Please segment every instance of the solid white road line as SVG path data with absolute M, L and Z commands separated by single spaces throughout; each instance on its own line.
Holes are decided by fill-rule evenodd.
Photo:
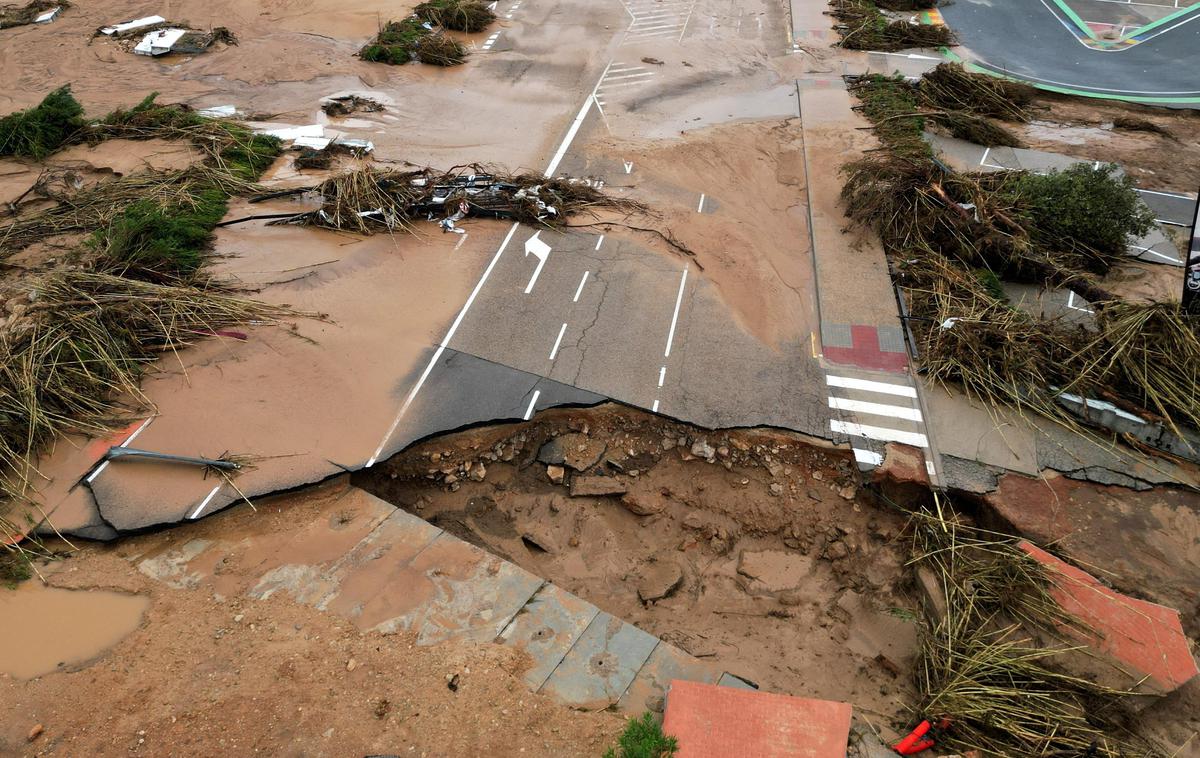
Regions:
M 653 401 L 652 408 L 652 412 L 657 412 L 659 408 L 659 400 L 657 399 Z
M 561 327 L 549 356 L 549 360 L 553 361 L 558 351 L 567 327 L 567 323 L 563 323 Z
M 1176 198 L 1182 199 L 1193 200 L 1197 199 L 1189 195 L 1158 191 L 1154 191 L 1146 189 L 1137 189 L 1136 191 L 1140 193 L 1151 194 Z
M 574 295 L 572 302 L 577 303 L 580 297 L 590 273 L 590 271 L 585 271 Z
M 890 405 L 835 397 L 828 398 L 830 408 L 868 414 L 872 415 L 893 417 L 918 422 L 923 421 L 920 411 L 910 407 Z
M 685 265 L 678 292 L 665 350 L 664 357 L 669 357 L 673 342 L 673 336 L 675 332 L 688 272 L 688 266 Z
M 146 418 L 130 436 L 117 446 L 122 448 L 126 447 L 135 440 L 138 435 L 148 426 L 155 417 L 151 416 Z M 108 467 L 110 461 L 104 460 L 101 464 L 94 472 L 87 477 L 85 481 L 90 484 L 95 480 L 104 469 Z
M 928 440 L 924 434 L 836 420 L 831 420 L 831 431 L 843 434 L 881 441 L 893 441 L 918 447 L 928 448 Z
M 884 460 L 881 454 L 868 450 L 853 448 L 854 455 L 857 462 L 864 463 L 874 466 L 880 466 Z
M 602 234 L 597 241 L 596 245 L 594 249 L 599 250 L 606 236 Z
M 222 485 L 216 485 L 210 492 L 199 504 L 188 517 L 191 520 L 198 518 L 202 512 L 215 496 Z
M 916 390 L 912 386 L 881 382 L 834 375 L 826 375 L 826 381 L 829 386 L 851 389 L 916 398 L 917 396 Z
M 540 396 L 540 390 L 535 390 L 532 396 L 527 409 L 523 417 L 523 420 L 529 420 L 534 412 L 535 406 Z
M 622 80 L 635 79 L 655 76 L 653 72 L 647 71 L 643 73 L 632 73 L 624 75 L 606 77 L 602 85 L 603 86 L 611 82 Z
M 367 468 L 373 466 L 404 415 L 440 358 L 490 274 L 517 230 L 519 223 L 513 223 L 501 244 L 481 276 L 473 290 L 423 372 L 417 383 L 409 393 L 379 445 L 366 464 Z
M 591 107 L 596 97 L 596 92 L 604 77 L 608 75 L 610 63 L 605 69 L 593 90 L 586 99 L 558 149 L 544 173 L 548 177 L 552 177 L 577 134 Z
M 700 197 L 699 203 L 697 209 L 697 213 L 702 213 L 706 196 L 703 192 Z

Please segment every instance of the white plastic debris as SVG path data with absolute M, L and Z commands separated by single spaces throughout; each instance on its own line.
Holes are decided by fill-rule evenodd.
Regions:
M 198 115 L 209 118 L 230 118 L 237 115 L 236 107 L 232 105 L 222 105 L 201 109 L 197 111 Z
M 184 29 L 174 28 L 169 28 L 148 33 L 134 48 L 134 53 L 144 55 L 159 56 L 170 52 L 172 47 L 188 32 Z
M 118 34 L 144 27 L 156 24 L 165 23 L 166 19 L 160 16 L 155 15 L 127 21 L 104 27 L 99 30 L 102 34 L 109 35 Z
M 56 7 L 43 13 L 35 18 L 34 23 L 39 24 L 48 23 L 52 21 L 58 16 L 62 9 L 61 7 Z
M 950 317 L 945 320 L 940 324 L 940 328 L 944 330 L 948 330 L 952 328 L 960 319 L 957 317 Z
M 324 137 L 324 127 L 318 123 L 313 125 L 295 126 L 285 127 L 270 129 L 254 129 L 257 133 L 278 138 L 285 141 L 293 141 L 305 137 Z
M 323 150 L 329 145 L 332 140 L 327 137 L 312 137 L 302 136 L 294 140 L 293 146 L 297 148 L 310 148 L 316 150 Z
M 356 139 L 338 138 L 334 144 L 342 146 L 364 153 L 369 153 L 373 152 L 374 148 L 373 142 L 363 139 Z

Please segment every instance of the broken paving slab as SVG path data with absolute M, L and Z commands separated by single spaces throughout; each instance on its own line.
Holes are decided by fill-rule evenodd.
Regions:
M 1092 655 L 1067 654 L 1061 657 L 1071 668 L 1080 667 L 1082 674 L 1117 689 L 1129 689 L 1147 694 L 1164 695 L 1171 693 L 1200 673 L 1192 656 L 1188 639 L 1182 628 L 1179 613 L 1172 608 L 1124 595 L 1103 585 L 1094 577 L 1023 540 L 1019 546 L 1049 570 L 1053 585 L 1052 594 L 1066 612 L 1080 619 L 1088 630 L 1063 628 L 1064 633 L 1088 646 Z
M 661 712 L 665 706 L 666 695 L 672 681 L 683 680 L 714 684 L 725 675 L 718 666 L 698 659 L 665 642 L 659 642 L 618 702 L 618 709 L 630 713 L 641 713 L 647 710 Z
M 124 21 L 97 29 L 97 33 L 108 36 L 118 36 L 147 27 L 167 23 L 165 17 L 155 15 Z
M 601 710 L 618 702 L 659 642 L 657 638 L 605 612 L 601 612 L 594 619 L 539 691 L 552 696 L 574 707 L 585 710 Z
M 754 756 L 758 758 L 791 758 L 798 756 L 830 757 L 845 756 L 849 738 L 852 710 L 848 703 L 803 698 L 688 681 L 675 681 L 670 684 L 662 732 L 676 738 L 679 747 L 676 758 L 725 758 L 729 756 Z
M 538 691 L 600 612 L 595 606 L 549 582 L 538 590 L 501 633 L 497 641 L 524 651 L 533 659 L 533 664 L 523 677 L 531 690 Z

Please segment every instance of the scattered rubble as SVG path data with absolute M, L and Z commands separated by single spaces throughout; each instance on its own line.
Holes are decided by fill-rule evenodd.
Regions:
M 56 19 L 61 12 L 72 7 L 72 3 L 62 0 L 32 0 L 24 5 L 6 5 L 0 6 L 0 29 L 4 29 L 33 24 L 43 24 L 51 22 Z

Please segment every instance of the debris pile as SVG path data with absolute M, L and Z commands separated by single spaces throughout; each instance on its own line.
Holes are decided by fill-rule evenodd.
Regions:
M 248 320 L 271 322 L 297 313 L 288 309 L 238 297 L 230 286 L 213 278 L 206 269 L 212 230 L 223 216 L 229 196 L 250 193 L 257 178 L 279 153 L 279 140 L 255 134 L 237 122 L 204 119 L 187 107 L 158 105 L 153 94 L 131 109 L 114 111 L 98 121 L 86 121 L 66 87 L 53 93 L 37 108 L 18 115 L 16 131 L 27 154 L 45 156 L 68 144 L 114 138 L 187 140 L 202 150 L 203 161 L 181 170 L 120 176 L 91 186 L 60 190 L 41 180 L 27 192 L 53 204 L 32 210 L 16 202 L 9 207 L 13 218 L 0 228 L 4 259 L 33 244 L 53 240 L 68 247 L 63 255 L 23 268 L 11 268 L 0 284 L 0 494 L 19 498 L 37 475 L 35 458 L 41 447 L 64 433 L 100 434 L 121 423 L 121 418 L 146 401 L 137 390 L 140 373 L 164 350 L 176 349 Z M 70 122 L 73 131 L 48 129 L 46 122 Z
M 1101 398 L 1147 421 L 1163 421 L 1174 430 L 1200 423 L 1200 400 L 1190 390 L 1200 378 L 1200 320 L 1182 313 L 1177 303 L 1124 302 L 1105 288 L 1103 278 L 1126 254 L 1127 239 L 1147 233 L 1154 219 L 1134 193 L 1130 179 L 1116 175 L 1116 167 L 1083 165 L 1041 176 L 1025 172 L 957 173 L 936 159 L 922 135 L 928 102 L 949 105 L 981 118 L 984 113 L 1020 118 L 1029 106 L 1024 89 L 986 83 L 975 75 L 939 66 L 928 83 L 909 84 L 898 78 L 863 76 L 850 84 L 885 148 L 848 165 L 842 196 L 851 220 L 878 232 L 909 305 L 909 324 L 917 338 L 921 362 L 932 379 L 961 383 L 968 393 L 993 403 L 1005 403 L 1073 426 L 1079 421 L 1056 400 L 1061 393 Z M 1045 318 L 1012 308 L 1005 299 L 1001 281 L 1069 289 L 1091 305 L 1096 317 L 1090 325 Z
M 359 56 L 365 61 L 402 65 L 412 61 L 441 66 L 454 66 L 463 63 L 467 55 L 466 46 L 434 28 L 414 15 L 400 21 L 389 21 L 378 33 L 375 39 L 361 49 Z
M 23 6 L 17 5 L 6 5 L 0 6 L 0 29 L 4 29 L 38 23 L 47 23 L 55 19 L 60 12 L 71 7 L 71 3 L 66 0 L 32 0 Z
M 921 699 L 916 712 L 947 726 L 938 736 L 939 747 L 995 755 L 1089 755 L 1109 757 L 1156 754 L 1152 748 L 1121 728 L 1123 699 L 1129 694 L 1067 672 L 1057 661 L 1062 649 L 1040 643 L 1045 638 L 1061 639 L 1065 629 L 1080 628 L 1083 622 L 1067 613 L 1053 595 L 1054 583 L 1045 566 L 1019 547 L 1018 540 L 969 527 L 936 500 L 933 509 L 913 512 L 914 564 L 924 601 L 925 621 L 916 676 Z
M 954 38 L 949 28 L 943 25 L 920 24 L 907 20 L 891 19 L 880 11 L 873 0 L 834 0 L 831 11 L 826 11 L 841 23 L 835 27 L 841 35 L 840 46 L 850 49 L 880 51 L 893 51 L 917 47 L 937 47 L 955 44 Z
M 413 11 L 423 21 L 451 30 L 472 33 L 483 31 L 498 18 L 486 3 L 481 0 L 428 0 L 419 4 Z
M 257 198 L 251 201 L 313 192 L 323 200 L 321 208 L 271 221 L 275 223 L 312 225 L 367 234 L 377 230 L 411 229 L 413 222 L 420 220 L 441 220 L 443 227 L 453 231 L 453 222 L 465 217 L 511 219 L 532 225 L 549 226 L 563 225 L 570 216 L 607 211 L 628 215 L 645 212 L 643 206 L 631 200 L 609 196 L 583 182 L 532 174 L 512 175 L 486 171 L 482 166 L 475 165 L 437 172 L 429 168 L 409 171 L 364 167 L 334 176 L 315 186 L 298 188 Z
M 379 112 L 385 109 L 384 105 L 373 99 L 352 94 L 328 98 L 322 102 L 321 109 L 329 117 L 341 117 L 350 115 L 357 112 Z
M 161 16 L 154 15 L 124 21 L 98 28 L 92 36 L 119 40 L 125 49 L 136 54 L 156 57 L 170 53 L 197 54 L 205 52 L 215 44 L 238 45 L 238 39 L 227 27 L 216 27 L 206 31 L 192 29 L 188 23 L 173 23 Z

